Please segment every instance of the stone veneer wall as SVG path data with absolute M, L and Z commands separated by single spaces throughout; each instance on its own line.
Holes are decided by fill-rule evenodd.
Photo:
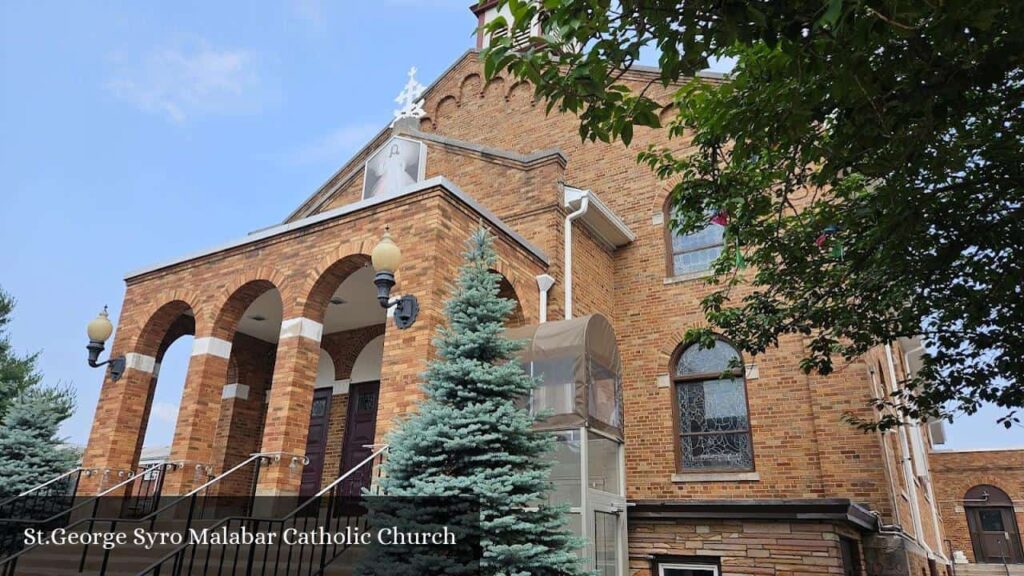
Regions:
M 633 576 L 652 576 L 652 558 L 665 556 L 710 560 L 719 559 L 722 576 L 771 575 L 801 576 L 844 575 L 839 540 L 841 536 L 860 541 L 859 533 L 834 523 L 820 522 L 722 521 L 688 521 L 678 520 L 671 522 L 635 522 L 630 525 L 629 534 L 630 572 Z

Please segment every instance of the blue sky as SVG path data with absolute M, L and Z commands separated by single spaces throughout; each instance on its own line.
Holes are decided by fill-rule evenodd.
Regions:
M 72 383 L 79 393 L 79 410 L 62 431 L 73 443 L 86 441 L 101 381 L 100 371 L 86 367 L 84 326 L 107 303 L 115 320 L 119 313 L 125 272 L 234 238 L 278 222 L 332 174 L 367 139 L 388 121 L 409 67 L 415 65 L 426 85 L 475 42 L 468 0 L 383 0 L 333 3 L 297 0 L 274 3 L 195 2 L 153 3 L 72 2 L 56 3 L 6 1 L 0 7 L 0 165 L 4 176 L 0 210 L 0 285 L 19 300 L 11 332 L 20 351 L 42 350 L 41 368 L 49 381 Z M 186 338 L 174 343 L 165 360 L 147 444 L 167 444 L 170 439 L 191 342 Z M 1024 433 L 995 427 L 996 411 L 987 411 L 950 428 L 951 447 L 1024 446 Z

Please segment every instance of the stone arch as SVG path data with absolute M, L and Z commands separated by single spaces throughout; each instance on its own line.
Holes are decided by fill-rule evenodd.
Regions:
M 458 105 L 456 97 L 452 95 L 447 95 L 440 100 L 435 108 L 434 114 L 432 114 L 435 124 L 437 124 L 451 117 L 454 113 Z
M 337 258 L 332 258 L 326 266 L 318 267 L 318 271 L 313 273 L 315 279 L 306 295 L 298 303 L 298 315 L 311 320 L 322 323 L 331 297 L 344 280 L 351 274 L 362 267 L 369 265 L 370 258 L 366 253 L 356 252 Z
M 463 79 L 460 86 L 459 101 L 460 104 L 465 104 L 470 99 L 479 98 L 482 94 L 482 85 L 481 76 L 476 73 L 471 73 Z

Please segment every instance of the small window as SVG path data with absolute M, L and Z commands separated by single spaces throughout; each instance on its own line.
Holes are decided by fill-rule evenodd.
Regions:
M 716 340 L 712 348 L 706 349 L 694 344 L 675 355 L 671 373 L 674 381 L 677 440 L 677 459 L 680 472 L 748 471 L 754 470 L 752 439 L 750 430 L 745 382 L 739 354 L 733 347 L 721 340 Z
M 724 245 L 724 226 L 710 222 L 706 227 L 699 231 L 683 235 L 672 230 L 670 224 L 665 224 L 669 239 L 669 256 L 668 261 L 670 275 L 676 276 L 708 270 L 721 253 Z

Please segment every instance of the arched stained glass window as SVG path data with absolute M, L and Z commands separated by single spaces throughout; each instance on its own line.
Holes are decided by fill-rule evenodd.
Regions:
M 671 373 L 674 381 L 678 463 L 680 472 L 722 471 L 752 471 L 754 466 L 745 381 L 739 354 L 732 346 L 722 340 L 716 340 L 713 347 L 708 349 L 695 344 L 680 350 L 674 355 Z

